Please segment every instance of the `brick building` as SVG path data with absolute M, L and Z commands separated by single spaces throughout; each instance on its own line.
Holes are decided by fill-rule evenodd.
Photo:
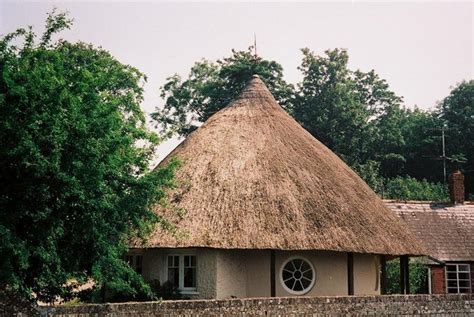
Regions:
M 461 172 L 457 171 L 450 176 L 449 183 L 451 202 L 447 203 L 419 202 L 415 201 L 405 202 L 386 201 L 387 206 L 394 211 L 399 217 L 405 221 L 411 230 L 424 245 L 427 251 L 429 271 L 429 291 L 434 294 L 453 293 L 472 293 L 474 289 L 474 202 L 464 202 L 464 177 Z

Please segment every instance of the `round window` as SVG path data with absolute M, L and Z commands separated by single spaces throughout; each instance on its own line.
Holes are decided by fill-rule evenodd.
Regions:
M 314 285 L 315 281 L 315 273 L 314 268 L 311 263 L 307 260 L 303 258 L 297 257 L 288 259 L 282 266 L 280 276 L 282 285 L 286 291 L 293 294 L 300 295 L 305 294 L 311 290 Z

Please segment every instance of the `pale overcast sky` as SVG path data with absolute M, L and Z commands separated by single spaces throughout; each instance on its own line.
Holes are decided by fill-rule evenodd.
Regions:
M 362 2 L 358 1 L 330 3 L 318 2 L 287 3 L 258 2 L 247 3 L 231 2 L 180 2 L 50 1 L 0 1 L 0 34 L 11 32 L 20 27 L 31 25 L 41 33 L 46 15 L 53 7 L 69 11 L 75 22 L 71 30 L 63 32 L 61 37 L 70 41 L 80 40 L 98 45 L 110 51 L 121 62 L 135 66 L 149 77 L 143 108 L 149 114 L 160 102 L 158 88 L 165 83 L 165 78 L 175 73 L 185 76 L 194 62 L 202 58 L 215 59 L 229 55 L 232 48 L 245 49 L 253 43 L 253 34 L 257 34 L 259 56 L 269 59 L 273 59 L 283 65 L 286 80 L 295 84 L 301 77 L 297 68 L 301 61 L 300 48 L 307 47 L 320 54 L 326 49 L 339 47 L 349 49 L 350 67 L 367 71 L 373 69 L 390 84 L 392 90 L 404 97 L 405 104 L 410 107 L 417 105 L 422 108 L 430 108 L 449 93 L 451 87 L 462 80 L 474 78 L 473 18 L 474 12 L 473 2 Z M 161 159 L 177 144 L 177 140 L 171 140 L 159 147 Z

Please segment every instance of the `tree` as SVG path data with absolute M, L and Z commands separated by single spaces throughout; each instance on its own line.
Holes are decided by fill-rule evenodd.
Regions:
M 357 172 L 375 191 L 382 193 L 382 183 L 390 183 L 394 178 L 407 176 L 415 178 L 426 186 L 436 187 L 443 180 L 442 161 L 436 160 L 441 154 L 441 139 L 439 129 L 446 121 L 450 127 L 447 137 L 448 153 L 465 155 L 470 165 L 473 159 L 472 114 L 473 109 L 472 82 L 461 84 L 443 103 L 437 112 L 403 107 L 403 99 L 392 91 L 386 81 L 373 70 L 365 72 L 348 68 L 349 56 L 346 50 L 341 49 L 327 50 L 321 57 L 308 49 L 302 49 L 303 58 L 299 69 L 304 77 L 296 88 L 283 81 L 282 68 L 277 62 L 256 57 L 249 51 L 234 51 L 230 57 L 213 62 L 203 60 L 194 65 L 187 79 L 183 81 L 178 75 L 171 77 L 161 90 L 166 103 L 152 115 L 166 137 L 175 134 L 186 136 L 200 124 L 231 101 L 241 90 L 252 74 L 260 74 L 281 105 L 308 131 L 338 155 Z M 472 170 L 466 168 L 467 189 L 473 191 Z M 411 195 L 408 199 L 424 196 Z
M 439 105 L 437 111 L 439 118 L 447 125 L 446 138 L 447 156 L 460 155 L 466 158 L 466 163 L 461 165 L 466 175 L 466 193 L 474 193 L 474 102 L 474 80 L 470 80 L 461 83 L 453 89 L 450 93 Z
M 409 276 L 410 292 L 413 294 L 428 294 L 428 268 L 424 262 L 424 259 L 412 258 L 409 264 Z M 387 274 L 387 294 L 401 294 L 400 285 L 400 264 L 398 258 L 387 262 L 386 270 Z
M 352 168 L 375 192 L 380 194 L 383 193 L 383 179 L 380 175 L 380 162 L 372 160 L 368 160 L 367 162 L 363 163 L 359 163 L 357 162 L 352 165 Z
M 401 106 L 392 106 L 374 121 L 378 135 L 374 150 L 376 160 L 381 162 L 381 176 L 388 178 L 392 178 L 401 175 L 409 175 L 421 179 L 426 178 L 431 181 L 442 181 L 441 165 L 439 161 L 433 160 L 441 154 L 441 141 L 437 129 L 440 125 L 440 121 L 433 113 L 416 108 L 412 110 Z M 440 173 L 433 172 L 440 171 Z
M 92 276 L 98 288 L 129 294 L 132 298 L 141 294 L 151 295 L 150 288 L 122 259 L 130 237 L 143 237 L 160 218 L 151 211 L 150 206 L 165 198 L 164 189 L 172 185 L 173 171 L 177 164 L 151 172 L 148 167 L 159 138 L 146 128 L 144 115 L 140 108 L 145 76 L 133 67 L 122 64 L 106 51 L 87 44 L 51 40 L 53 35 L 72 26 L 66 14 L 53 12 L 47 17 L 46 30 L 38 44 L 35 40 L 36 35 L 31 28 L 18 30 L 0 39 L 0 229 L 0 289 L 27 298 L 49 302 L 60 296 L 66 300 L 71 294 L 74 280 L 79 284 Z
M 324 56 L 319 56 L 307 49 L 303 49 L 303 61 L 299 68 L 303 74 L 303 80 L 298 86 L 298 90 L 292 113 L 297 121 L 301 123 L 303 127 L 337 154 L 350 165 L 356 167 L 376 158 L 374 149 L 379 147 L 378 130 L 373 121 L 382 114 L 399 105 L 402 99 L 389 90 L 388 84 L 373 71 L 366 73 L 358 70 L 354 72 L 348 68 L 349 57 L 347 51 L 341 49 L 327 50 Z
M 386 180 L 383 192 L 383 197 L 388 199 L 405 200 L 435 201 L 445 202 L 449 201 L 449 198 L 447 186 L 441 183 L 432 183 L 427 181 L 426 179 L 420 180 L 407 176 L 405 177 L 398 176 L 394 178 Z
M 152 116 L 165 136 L 169 137 L 175 134 L 182 136 L 187 136 L 212 115 L 224 107 L 240 93 L 253 74 L 257 74 L 263 79 L 274 96 L 283 107 L 290 108 L 294 88 L 283 80 L 283 68 L 277 62 L 266 60 L 252 54 L 252 46 L 246 51 L 232 51 L 232 55 L 227 58 L 220 59 L 215 62 L 204 60 L 195 63 L 187 79 L 183 81 L 179 75 L 171 76 L 161 89 L 161 96 L 165 101 L 164 106 L 156 109 Z

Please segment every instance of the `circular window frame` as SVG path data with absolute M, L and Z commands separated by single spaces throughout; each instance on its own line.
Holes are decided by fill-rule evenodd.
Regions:
M 315 268 L 311 261 L 306 258 L 307 257 L 299 256 L 292 256 L 284 261 L 280 267 L 279 274 L 279 276 L 280 282 L 284 290 L 289 293 L 295 295 L 304 295 L 311 291 L 313 288 L 316 282 L 316 278 L 317 276 Z M 306 262 L 310 267 L 312 270 L 313 274 L 313 278 L 311 282 L 307 288 L 302 290 L 303 291 L 295 291 L 287 287 L 283 279 L 283 270 L 286 265 L 293 260 L 302 260 Z

